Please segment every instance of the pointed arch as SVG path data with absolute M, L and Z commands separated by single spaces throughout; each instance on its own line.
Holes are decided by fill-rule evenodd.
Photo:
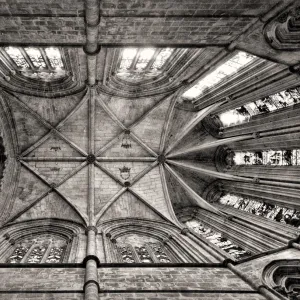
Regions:
M 18 246 L 25 242 L 32 241 L 33 244 L 35 240 L 39 239 L 41 243 L 46 242 L 50 239 L 55 241 L 57 239 L 63 242 L 66 248 L 64 258 L 61 262 L 73 262 L 84 259 L 83 258 L 79 258 L 80 254 L 79 250 L 81 241 L 80 237 L 84 232 L 84 227 L 80 224 L 73 221 L 60 220 L 52 218 L 53 219 L 46 219 L 28 220 L 5 225 L 1 230 L 1 235 L 6 238 L 0 244 L 1 253 L 0 251 L 0 262 L 6 262 L 8 258 Z M 48 247 L 48 254 L 51 249 Z M 28 250 L 30 250 L 28 246 Z

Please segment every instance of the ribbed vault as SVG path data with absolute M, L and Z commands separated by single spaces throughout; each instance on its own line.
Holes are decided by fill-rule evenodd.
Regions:
M 100 93 L 94 88 L 89 88 L 68 100 L 68 106 L 61 106 L 65 98 L 50 105 L 60 114 L 52 115 L 50 120 L 43 105 L 36 105 L 36 98 L 9 92 L 3 90 L 2 101 L 9 104 L 16 127 L 19 151 L 19 179 L 17 183 L 15 196 L 10 206 L 9 216 L 1 220 L 6 222 L 55 217 L 82 222 L 87 225 L 94 225 L 104 220 L 112 218 L 133 217 L 137 215 L 146 218 L 162 219 L 177 224 L 169 189 L 170 176 L 186 192 L 194 205 L 216 212 L 214 208 L 209 204 L 186 182 L 186 178 L 172 166 L 171 156 L 176 145 L 169 138 L 174 126 L 175 107 L 178 97 L 178 93 L 168 95 L 150 102 L 136 101 L 125 114 L 114 110 L 114 106 L 123 101 L 125 107 L 127 99 L 118 99 L 116 104 L 113 99 Z M 222 102 L 194 114 L 193 118 L 187 122 L 175 137 L 176 144 L 186 137 L 200 121 L 222 103 Z M 203 188 L 213 179 L 208 176 L 204 180 Z
M 239 103 L 232 104 L 232 98 L 218 96 L 234 87 L 235 93 L 241 91 L 246 77 L 257 81 L 256 72 L 260 71 L 262 79 L 272 70 L 278 70 L 278 64 L 269 63 L 262 59 L 255 58 L 246 72 L 242 70 L 217 87 L 218 94 L 211 103 L 199 108 L 199 101 L 191 101 L 186 107 L 182 95 L 190 86 L 179 82 L 159 95 L 148 89 L 149 97 L 143 97 L 143 90 L 137 98 L 120 93 L 114 95 L 112 86 L 108 84 L 88 86 L 83 90 L 73 94 L 54 98 L 43 98 L 3 89 L 1 93 L 2 107 L 9 107 L 5 115 L 15 124 L 14 133 L 16 142 L 14 155 L 18 163 L 14 177 L 10 177 L 14 183 L 14 195 L 8 202 L 2 201 L 2 222 L 22 221 L 40 218 L 57 218 L 76 221 L 85 225 L 94 226 L 110 219 L 139 217 L 143 219 L 162 220 L 182 227 L 175 214 L 185 207 L 198 207 L 219 215 L 225 215 L 207 200 L 207 189 L 216 180 L 245 183 L 259 182 L 263 184 L 287 187 L 289 183 L 279 183 L 275 175 L 262 180 L 254 172 L 241 172 L 242 168 L 229 170 L 226 164 L 227 149 L 237 149 L 254 146 L 259 138 L 266 141 L 278 134 L 278 129 L 270 128 L 264 132 L 259 133 L 257 128 L 231 135 L 229 127 L 224 133 L 213 117 Z M 197 66 L 200 78 L 204 78 L 196 61 L 181 68 L 183 73 L 187 74 Z M 189 53 L 199 58 L 205 51 L 183 51 L 174 51 L 176 55 Z M 174 57 L 165 68 L 174 69 Z M 234 54 L 228 54 L 222 61 L 227 62 Z M 293 132 L 293 128 L 283 133 L 283 141 L 287 138 L 284 133 Z M 280 66 L 279 71 L 286 72 L 287 67 Z M 112 62 L 108 56 L 106 63 Z M 151 83 L 153 90 L 156 83 Z M 206 52 L 206 56 L 213 55 Z

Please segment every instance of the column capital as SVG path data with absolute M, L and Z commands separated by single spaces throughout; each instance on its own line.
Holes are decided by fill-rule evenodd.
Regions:
M 94 231 L 96 235 L 98 232 L 98 231 L 97 227 L 93 226 L 88 226 L 85 231 L 86 236 L 87 235 L 89 231 Z

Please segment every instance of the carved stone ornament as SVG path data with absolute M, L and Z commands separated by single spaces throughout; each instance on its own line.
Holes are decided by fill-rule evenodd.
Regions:
M 283 12 L 276 18 L 267 23 L 264 29 L 264 35 L 266 40 L 272 48 L 279 50 L 300 50 L 300 42 L 299 38 L 300 32 L 299 25 L 300 9 L 300 5 L 287 11 Z

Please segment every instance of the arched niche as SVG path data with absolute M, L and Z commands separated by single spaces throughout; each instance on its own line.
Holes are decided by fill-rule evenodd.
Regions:
M 300 299 L 300 260 L 279 260 L 273 262 L 266 267 L 263 272 L 263 280 L 266 285 L 273 290 L 276 295 L 281 299 L 285 299 L 296 300 Z

